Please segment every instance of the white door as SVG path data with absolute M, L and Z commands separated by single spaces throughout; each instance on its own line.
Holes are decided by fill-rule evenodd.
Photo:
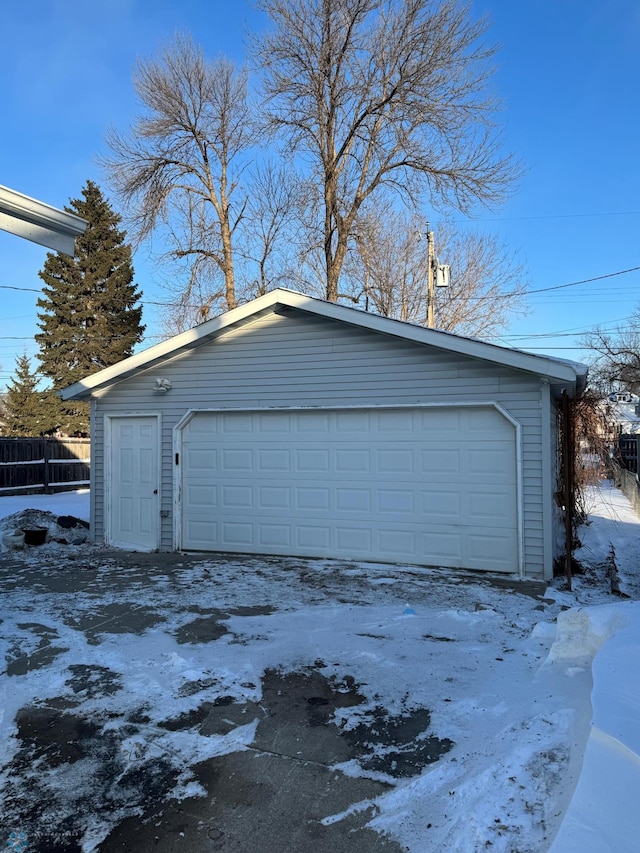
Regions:
M 107 471 L 109 502 L 108 508 L 107 537 L 109 544 L 134 550 L 147 551 L 156 549 L 159 544 L 159 494 L 158 419 L 154 416 L 110 417 L 110 447 Z
M 519 570 L 518 551 L 517 470 L 515 428 L 497 409 L 490 406 L 400 409 L 274 411 L 197 413 L 182 430 L 182 547 L 186 549 L 308 556 L 325 556 L 455 567 L 514 573 Z

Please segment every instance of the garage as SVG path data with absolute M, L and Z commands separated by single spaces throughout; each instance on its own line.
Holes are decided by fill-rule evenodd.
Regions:
M 446 405 L 440 406 L 196 412 L 189 415 L 179 430 L 180 524 L 181 546 L 184 550 L 349 558 L 515 573 L 519 567 L 517 429 L 511 419 L 496 405 Z
M 559 426 L 566 408 L 586 387 L 587 367 L 566 360 L 519 351 L 404 322 L 278 288 L 90 376 L 62 391 L 63 398 L 92 401 L 91 540 L 136 550 L 219 552 L 329 558 L 478 570 L 549 581 L 567 545 L 563 504 L 557 501 L 563 467 Z M 136 473 L 144 459 L 145 478 Z M 132 436 L 126 447 L 117 436 Z

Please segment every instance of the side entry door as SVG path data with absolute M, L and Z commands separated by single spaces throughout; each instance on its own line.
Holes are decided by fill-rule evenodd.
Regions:
M 109 417 L 107 464 L 106 472 L 107 516 L 107 540 L 109 544 L 134 550 L 151 551 L 159 548 L 159 418 L 154 416 Z

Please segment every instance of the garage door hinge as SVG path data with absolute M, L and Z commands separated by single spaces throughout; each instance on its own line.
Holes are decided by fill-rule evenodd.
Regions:
M 175 465 L 179 465 L 179 453 L 175 453 Z

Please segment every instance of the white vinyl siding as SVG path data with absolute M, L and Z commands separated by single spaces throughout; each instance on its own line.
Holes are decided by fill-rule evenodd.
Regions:
M 102 473 L 103 414 L 152 411 L 162 411 L 161 451 L 163 462 L 161 491 L 162 527 L 161 549 L 173 548 L 174 428 L 190 409 L 261 409 L 295 407 L 365 407 L 443 403 L 499 403 L 521 427 L 521 454 L 523 481 L 523 536 L 525 547 L 525 575 L 541 579 L 544 573 L 541 396 L 541 383 L 537 377 L 508 368 L 450 353 L 295 310 L 281 313 L 269 313 L 200 346 L 98 392 L 94 425 L 95 475 L 99 492 Z M 96 501 L 95 540 L 103 541 L 103 510 Z M 165 396 L 154 392 L 156 377 L 167 377 L 173 386 Z

